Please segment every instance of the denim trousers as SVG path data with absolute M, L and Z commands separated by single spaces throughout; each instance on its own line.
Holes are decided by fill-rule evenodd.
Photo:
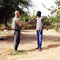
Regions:
M 41 49 L 42 44 L 43 32 L 42 30 L 40 34 L 40 30 L 37 30 L 37 40 L 38 48 Z
M 17 51 L 18 46 L 20 42 L 20 30 L 14 30 L 14 50 Z

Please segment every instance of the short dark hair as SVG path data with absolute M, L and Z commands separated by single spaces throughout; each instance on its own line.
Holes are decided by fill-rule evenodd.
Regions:
M 41 11 L 37 11 L 37 12 L 36 16 L 40 17 L 41 15 Z

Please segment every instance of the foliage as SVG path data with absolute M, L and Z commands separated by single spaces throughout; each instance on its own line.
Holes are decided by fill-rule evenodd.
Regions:
M 5 27 L 4 24 L 0 24 L 0 27 Z
M 52 21 L 53 21 L 51 17 L 49 18 L 45 16 L 44 17 L 44 28 L 48 30 L 48 29 L 52 29 L 53 28 Z
M 60 0 L 55 0 L 56 6 L 54 7 L 55 6 L 50 6 L 52 7 L 48 9 L 49 8 L 46 8 L 47 7 L 43 4 L 44 7 L 49 10 L 50 12 L 51 10 L 51 15 L 53 16 L 47 16 L 50 18 L 46 18 L 45 16 L 45 25 L 48 26 L 50 25 L 52 27 L 56 30 L 59 30 L 60 26 Z M 55 16 L 54 17 L 54 15 L 55 15 Z M 47 21 L 48 20 L 50 21 Z
M 28 8 L 29 6 L 31 6 L 31 3 L 30 3 L 31 1 L 30 0 L 0 0 L 0 21 L 2 21 L 2 23 L 5 23 L 6 26 L 7 26 L 7 22 L 10 20 L 11 17 L 13 17 L 13 15 L 15 10 L 19 10 L 20 11 L 20 13 L 25 12 L 22 10 L 23 9 L 18 7 L 19 3 L 21 6 L 25 8 Z M 3 14 L 2 14 L 3 13 Z M 3 20 L 3 21 L 2 20 Z
M 33 14 L 33 16 L 27 15 L 29 14 L 28 10 L 26 13 L 20 15 L 20 21 L 24 22 L 23 23 L 27 22 L 31 22 L 35 17 Z M 23 29 L 26 28 L 24 29 L 29 29 L 33 26 L 35 26 L 35 24 L 30 24 L 26 25 Z
M 55 15 L 56 14 L 53 21 L 55 30 L 59 30 L 60 26 L 60 0 L 56 0 L 55 4 L 56 2 L 56 8 L 50 12 L 54 11 Z M 53 14 L 53 13 L 52 12 L 52 14 Z

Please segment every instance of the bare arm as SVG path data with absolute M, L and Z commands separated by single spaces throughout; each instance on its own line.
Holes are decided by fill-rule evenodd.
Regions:
M 42 28 L 43 31 L 44 25 L 44 18 L 41 19 L 43 20 L 41 20 L 43 25 Z
M 34 19 L 30 22 L 28 23 L 30 24 L 35 24 L 37 20 L 35 19 Z
M 22 24 L 23 23 L 19 20 L 16 20 L 16 22 L 20 27 Z
M 16 20 L 16 23 L 21 27 L 23 27 L 28 24 L 36 24 L 34 23 L 38 20 L 34 19 L 32 19 L 34 20 L 28 23 L 29 22 L 27 22 L 23 24 L 22 23 L 20 20 Z
M 29 23 L 25 22 L 27 23 L 23 23 L 19 20 L 17 20 L 16 23 L 21 27 L 23 27 Z

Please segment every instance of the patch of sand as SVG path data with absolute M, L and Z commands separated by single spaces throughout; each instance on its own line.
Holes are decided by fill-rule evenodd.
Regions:
M 19 55 L 21 54 L 14 55 L 10 55 L 10 54 L 13 50 L 14 45 L 13 36 L 13 31 L 4 31 L 0 31 L 0 36 L 6 36 L 6 40 L 0 40 L 0 60 L 60 60 L 60 33 L 58 33 L 54 30 L 53 29 L 51 30 L 44 30 L 43 33 L 44 34 L 43 39 L 42 47 L 42 51 L 38 51 L 40 50 L 36 49 L 37 45 L 36 36 L 36 31 L 34 30 L 23 30 L 22 33 L 21 37 L 21 41 L 19 45 L 18 50 L 24 51 L 28 53 L 27 54 L 23 54 Z M 4 34 L 1 33 L 3 32 Z

